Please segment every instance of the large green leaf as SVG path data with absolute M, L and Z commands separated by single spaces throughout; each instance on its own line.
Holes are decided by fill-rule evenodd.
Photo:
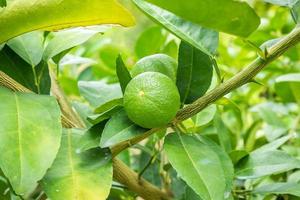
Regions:
M 7 5 L 7 4 L 6 0 L 0 0 L 0 7 L 3 7 Z
M 64 131 L 59 152 L 52 166 L 47 173 L 43 180 L 43 187 L 48 197 L 54 200 L 68 199 L 69 200 L 105 200 L 109 194 L 110 189 L 112 182 L 112 164 L 110 155 L 108 150 L 104 149 L 96 148 L 85 151 L 82 152 L 79 144 L 83 134 L 82 130 L 70 130 L 72 129 Z
M 102 147 L 109 147 L 124 141 L 126 141 L 133 138 L 138 136 L 143 133 L 146 132 L 146 129 L 139 127 L 132 122 L 128 117 L 125 111 L 123 109 L 113 115 L 106 125 L 103 131 L 100 143 L 101 148 Z
M 182 42 L 180 46 L 179 52 L 179 56 L 177 76 L 177 86 L 179 90 L 181 98 L 181 102 L 187 104 L 191 103 L 200 97 L 204 95 L 209 88 L 211 84 L 213 73 L 213 63 L 210 57 L 199 50 L 184 42 Z
M 0 88 L 0 108 L 1 112 L 0 119 L 1 124 L 0 129 L 0 150 L 2 153 L 0 157 L 0 166 L 6 176 L 9 180 L 15 192 L 25 197 L 33 191 L 37 185 L 37 183 L 45 174 L 47 170 L 51 165 L 55 158 L 59 148 L 61 137 L 61 131 L 60 110 L 55 98 L 48 96 L 41 96 L 33 94 L 15 93 L 3 88 Z
M 166 136 L 164 148 L 171 164 L 176 170 L 181 178 L 204 200 L 223 200 L 228 198 L 230 194 L 233 177 L 233 167 L 229 157 L 227 155 L 220 147 L 206 138 L 178 134 L 174 133 Z
M 130 14 L 114 0 L 101 0 L 103 1 L 95 0 L 78 1 L 68 0 L 41 0 L 37 1 L 25 0 L 15 0 L 13 1 L 9 1 L 7 7 L 0 9 L 1 14 L 0 19 L 0 28 L 1 32 L 0 39 L 0 44 L 21 34 L 35 30 L 42 30 L 51 31 L 70 27 L 95 25 L 100 24 L 120 24 L 126 26 L 133 25 L 134 21 Z
M 300 183 L 273 183 L 275 184 L 264 185 L 254 189 L 252 192 L 256 194 L 289 194 L 291 195 L 300 197 Z
M 296 168 L 300 168 L 300 161 L 286 153 L 282 151 L 277 150 L 273 150 L 271 151 L 262 152 L 260 151 L 251 153 L 248 157 L 243 159 L 238 165 L 236 172 L 236 176 L 241 179 L 249 179 L 261 177 L 273 174 L 276 174 L 288 171 Z
M 42 58 L 43 54 L 44 46 L 43 48 L 44 38 L 44 33 L 40 31 L 37 31 L 28 33 L 25 34 L 17 37 L 8 41 L 7 45 L 12 49 L 22 58 L 29 64 L 33 67 L 39 64 Z
M 218 33 L 214 31 L 204 28 L 198 25 L 191 22 L 185 20 L 177 16 L 172 13 L 161 8 L 146 2 L 143 0 L 133 0 L 134 3 L 145 13 L 155 21 L 163 26 L 181 39 L 209 55 L 214 55 L 218 46 Z
M 177 15 L 185 19 L 198 24 L 202 26 L 214 29 L 220 31 L 240 36 L 245 37 L 251 34 L 257 28 L 260 23 L 260 19 L 255 12 L 246 2 L 242 2 L 231 0 L 191 0 L 187 2 L 180 0 L 146 0 L 149 2 L 161 7 L 172 12 Z

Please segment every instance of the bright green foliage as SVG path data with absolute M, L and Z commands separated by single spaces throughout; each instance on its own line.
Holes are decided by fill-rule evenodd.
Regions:
M 198 25 L 185 20 L 169 12 L 147 2 L 143 0 L 133 0 L 134 3 L 146 14 L 155 21 L 157 22 L 177 36 L 181 39 L 197 48 L 207 54 L 212 55 L 216 53 L 216 49 L 218 45 L 218 33 L 214 31 L 204 28 Z
M 132 139 L 145 132 L 146 130 L 136 125 L 131 121 L 129 120 L 127 115 L 125 111 L 124 110 L 120 110 L 120 111 L 113 115 L 109 121 L 107 123 L 103 131 L 101 138 L 100 145 L 102 148 L 106 147 L 110 147 L 122 142 Z
M 132 76 L 134 77 L 142 73 L 147 72 L 158 72 L 163 74 L 167 76 L 173 80 L 174 81 L 176 81 L 177 69 L 177 64 L 175 60 L 171 57 L 167 55 L 163 54 L 156 54 L 154 55 L 148 56 L 143 58 L 137 62 L 131 71 Z
M 78 130 L 65 130 L 62 137 L 61 147 L 55 160 L 52 166 L 47 173 L 43 180 L 43 187 L 48 197 L 54 200 L 68 199 L 73 200 L 105 200 L 109 193 L 112 181 L 112 164 L 110 155 L 107 149 L 94 148 L 82 152 L 79 145 L 82 138 L 82 132 Z
M 100 1 L 96 0 L 79 1 L 65 0 L 42 0 L 38 1 L 22 0 L 15 0 L 8 3 L 7 7 L 0 9 L 1 14 L 0 19 L 0 27 L 1 31 L 0 40 L 0 44 L 12 38 L 27 32 L 40 29 L 50 31 L 66 28 L 77 26 L 85 26 L 101 24 L 120 24 L 126 26 L 133 25 L 133 19 L 131 15 L 114 0 L 104 0 Z
M 2 113 L 0 116 L 1 125 L 0 130 L 0 150 L 2 153 L 0 159 L 0 166 L 16 193 L 25 197 L 26 197 L 34 190 L 38 183 L 37 182 L 42 179 L 48 169 L 51 165 L 55 158 L 60 144 L 61 134 L 61 128 L 60 113 L 58 105 L 56 101 L 53 97 L 46 96 L 42 96 L 31 94 L 15 93 L 3 88 L 0 88 L 0 96 L 1 100 L 0 105 L 0 109 Z
M 289 194 L 295 196 L 300 197 L 300 184 L 298 183 L 273 183 L 275 184 L 264 185 L 255 189 L 253 192 L 253 193 L 258 194 Z
M 170 11 L 179 16 L 185 19 L 203 26 L 211 28 L 220 31 L 244 37 L 246 37 L 256 30 L 260 22 L 259 18 L 255 12 L 248 4 L 244 2 L 240 2 L 232 0 L 191 0 L 187 2 L 180 0 L 167 0 L 163 1 L 159 0 L 147 0 L 147 1 L 155 4 L 165 9 Z
M 180 103 L 180 99 L 178 91 L 175 85 L 171 79 L 164 75 L 160 73 L 156 72 L 146 72 L 134 78 L 128 85 L 125 92 L 124 99 L 124 106 L 129 118 L 134 122 L 139 125 L 145 128 L 150 128 L 163 126 L 168 124 L 175 116 L 179 108 Z
M 233 177 L 233 167 L 229 157 L 226 154 L 221 148 L 206 138 L 197 138 L 194 136 L 182 135 L 178 133 L 175 133 L 167 136 L 165 143 L 165 149 L 168 157 L 172 165 L 178 173 L 197 194 L 204 200 L 221 200 L 229 198 Z

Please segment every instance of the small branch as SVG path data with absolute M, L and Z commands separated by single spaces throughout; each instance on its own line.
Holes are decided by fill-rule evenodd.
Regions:
M 249 65 L 243 70 L 233 77 L 227 81 L 221 84 L 201 97 L 193 103 L 185 107 L 178 112 L 176 117 L 170 125 L 179 123 L 191 117 L 200 112 L 205 108 L 225 95 L 238 88 L 246 84 L 250 81 L 262 70 L 269 64 L 273 61 L 279 57 L 289 49 L 293 47 L 300 42 L 300 27 L 296 27 L 294 30 L 278 42 L 269 49 L 266 58 L 258 57 Z M 138 143 L 160 129 L 153 129 L 147 132 L 131 141 L 130 142 L 131 145 Z M 113 147 L 114 155 L 129 147 L 123 144 L 119 144 Z

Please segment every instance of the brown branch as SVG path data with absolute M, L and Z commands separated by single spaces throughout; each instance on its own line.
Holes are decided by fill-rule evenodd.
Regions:
M 171 124 L 176 124 L 185 120 L 191 117 L 200 112 L 209 105 L 214 102 L 221 98 L 225 95 L 236 89 L 241 86 L 246 84 L 250 81 L 262 70 L 269 64 L 286 52 L 286 51 L 294 46 L 299 43 L 300 39 L 300 27 L 296 27 L 293 31 L 286 36 L 270 48 L 268 49 L 268 53 L 265 58 L 258 57 L 249 65 L 243 70 L 233 77 L 227 81 L 221 84 L 201 97 L 193 103 L 185 107 L 178 112 L 176 117 Z M 133 145 L 138 143 L 152 134 L 158 129 L 153 129 L 136 138 L 133 140 L 127 141 L 127 143 L 121 143 L 117 145 L 112 148 L 113 154 L 114 156 L 121 152 L 125 149 L 129 147 L 128 144 Z
M 121 161 L 115 157 L 113 160 L 113 175 L 114 179 L 129 188 L 129 189 L 145 199 L 146 200 L 166 200 L 171 199 L 171 194 L 166 194 L 168 193 L 162 191 L 158 188 L 147 181 L 143 179 L 138 179 L 138 174 L 132 170 Z M 51 89 L 52 93 L 57 99 L 61 108 L 62 113 L 62 123 L 64 127 L 69 128 L 83 128 L 84 126 L 76 112 L 73 111 L 68 101 L 63 93 L 60 88 L 57 82 L 53 73 L 51 73 L 52 85 Z M 0 85 L 8 88 L 14 91 L 32 93 L 34 93 L 14 80 L 6 74 L 0 70 Z M 68 117 L 72 116 L 71 119 Z

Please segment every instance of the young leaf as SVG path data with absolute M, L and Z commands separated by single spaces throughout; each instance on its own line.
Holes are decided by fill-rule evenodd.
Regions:
M 7 44 L 14 51 L 29 64 L 33 67 L 39 64 L 42 58 L 44 48 L 43 45 L 44 41 L 44 37 L 43 32 L 39 31 L 38 31 L 27 33 L 25 34 L 17 37 L 8 41 Z
M 112 166 L 111 157 L 109 153 L 109 150 L 105 149 L 96 148 L 81 152 L 79 145 L 83 133 L 79 130 L 65 130 L 63 134 L 61 145 L 57 157 L 52 166 L 48 171 L 42 182 L 47 197 L 53 200 L 70 199 L 83 200 L 87 199 L 92 200 L 105 200 L 109 194 L 110 189 L 112 182 Z
M 184 1 L 180 0 L 146 0 L 164 9 L 168 10 L 181 17 L 185 19 L 205 27 L 211 28 L 220 31 L 239 36 L 246 37 L 256 30 L 260 23 L 260 19 L 252 8 L 245 2 L 240 2 L 232 0 L 190 0 L 188 3 Z
M 47 61 L 52 58 L 60 54 L 62 52 L 64 56 L 68 51 L 68 50 L 85 42 L 100 32 L 104 31 L 102 30 L 96 30 L 84 28 L 75 28 L 66 30 L 56 32 L 52 34 L 52 38 L 48 43 L 45 49 L 44 55 L 43 56 L 43 60 Z
M 229 197 L 233 178 L 233 167 L 229 157 L 227 155 L 220 147 L 206 138 L 202 137 L 196 137 L 174 133 L 166 136 L 164 148 L 171 164 L 175 168 L 179 175 L 201 198 L 206 200 L 225 199 Z
M 236 172 L 236 176 L 240 179 L 250 179 L 257 178 L 270 175 L 272 174 L 276 174 L 288 171 L 293 169 L 300 168 L 300 161 L 286 153 L 282 151 L 274 150 L 273 151 L 269 151 L 256 153 L 252 153 L 246 158 L 242 160 L 238 164 Z
M 197 24 L 187 21 L 181 18 L 166 10 L 164 10 L 143 0 L 133 0 L 137 7 L 140 9 L 151 18 L 163 26 L 168 30 L 177 36 L 181 39 L 186 42 L 205 53 L 211 56 L 215 54 L 218 46 L 218 33 L 216 32 L 202 27 Z
M 145 30 L 139 37 L 136 43 L 135 48 L 135 52 L 138 57 L 139 58 L 143 58 L 143 57 L 158 53 L 160 52 L 162 47 L 167 39 L 165 34 L 163 34 L 162 29 L 161 27 L 156 26 Z
M 122 59 L 121 55 L 119 55 L 116 61 L 116 71 L 122 90 L 123 94 L 124 93 L 127 85 L 130 81 L 132 79 L 130 74 Z
M 0 88 L 0 109 L 2 113 L 0 116 L 1 127 L 0 128 L 0 150 L 2 153 L 0 157 L 0 166 L 6 176 L 9 180 L 15 192 L 25 198 L 34 190 L 37 185 L 37 183 L 45 174 L 47 170 L 51 165 L 55 158 L 59 148 L 61 136 L 61 115 L 59 107 L 55 98 L 48 96 L 41 96 L 33 94 L 15 93 L 3 88 Z
M 19 35 L 36 30 L 52 31 L 71 27 L 86 26 L 102 24 L 120 24 L 126 26 L 134 25 L 133 17 L 118 3 L 114 0 L 104 0 L 100 1 L 96 0 L 76 1 L 70 0 L 41 0 L 37 1 L 25 0 L 17 0 L 12 3 L 8 3 L 7 7 L 1 9 L 0 24 L 1 35 L 0 36 L 0 44 Z
M 112 117 L 108 122 L 105 127 L 103 131 L 100 143 L 101 148 L 112 146 L 121 142 L 126 141 L 133 138 L 138 136 L 143 133 L 147 131 L 146 129 L 139 127 L 136 125 L 131 121 L 129 119 L 125 111 L 124 110 L 120 110 L 119 112 L 112 116 Z
M 178 67 L 177 76 L 177 86 L 179 90 L 181 98 L 181 102 L 187 104 L 191 103 L 200 97 L 204 95 L 209 88 L 211 84 L 213 73 L 213 63 L 210 57 L 199 50 L 195 48 L 184 42 L 180 43 Z
M 272 183 L 274 184 L 264 185 L 254 189 L 252 193 L 257 194 L 287 194 L 295 196 L 300 197 L 300 183 Z
M 78 84 L 80 92 L 81 95 L 89 102 L 91 106 L 95 107 L 99 107 L 112 100 L 122 98 L 122 92 L 119 84 L 108 84 L 103 81 L 80 81 Z

